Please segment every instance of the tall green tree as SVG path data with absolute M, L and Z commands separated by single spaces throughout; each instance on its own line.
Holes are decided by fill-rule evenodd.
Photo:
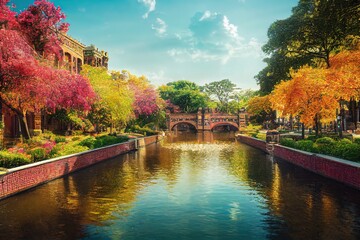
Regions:
M 274 86 L 283 80 L 287 80 L 291 79 L 290 69 L 298 69 L 303 65 L 311 63 L 311 58 L 306 56 L 302 57 L 296 57 L 285 55 L 278 51 L 274 51 L 271 55 L 263 60 L 267 65 L 267 66 L 258 73 L 255 77 L 257 82 L 260 87 L 260 95 L 269 94 L 273 90 Z
M 238 113 L 240 109 L 245 109 L 249 106 L 248 105 L 249 100 L 257 95 L 258 95 L 258 91 L 253 90 L 249 89 L 244 89 L 246 90 L 241 90 L 233 93 L 233 95 L 229 98 L 233 99 L 229 102 L 229 112 L 233 114 L 237 114 Z
M 330 64 L 330 53 L 340 49 L 340 47 L 346 45 L 346 38 L 350 35 L 359 35 L 360 25 L 360 10 L 358 1 L 348 0 L 300 0 L 298 5 L 292 9 L 293 14 L 287 19 L 274 22 L 270 27 L 268 32 L 269 40 L 264 47 L 265 52 L 270 53 L 280 51 L 283 55 L 287 55 L 296 57 L 309 56 L 313 59 L 322 60 L 329 68 Z
M 360 30 L 360 5 L 358 1 L 350 0 L 300 0 L 297 6 L 293 8 L 292 14 L 289 18 L 282 20 L 278 20 L 271 25 L 268 31 L 269 40 L 263 47 L 263 51 L 269 55 L 269 58 L 265 60 L 267 67 L 260 72 L 256 77 L 262 92 L 268 93 L 273 89 L 274 85 L 278 83 L 282 80 L 288 80 L 291 78 L 290 73 L 290 69 L 297 69 L 306 64 L 315 66 L 322 65 L 330 68 L 330 54 L 338 51 L 348 45 L 354 37 L 359 36 Z
M 178 80 L 180 81 L 171 82 L 166 85 L 160 86 L 158 90 L 162 99 L 170 101 L 172 104 L 176 105 L 184 112 L 190 113 L 191 112 L 196 112 L 200 108 L 204 108 L 208 106 L 209 98 L 205 93 L 201 91 L 200 87 L 196 84 L 192 82 L 185 80 Z
M 228 104 L 230 99 L 233 94 L 234 89 L 236 85 L 237 84 L 232 83 L 229 79 L 222 79 L 224 80 L 212 82 L 208 84 L 205 85 L 205 92 L 209 94 L 210 97 L 214 97 L 219 101 L 218 108 L 223 111 L 228 111 Z

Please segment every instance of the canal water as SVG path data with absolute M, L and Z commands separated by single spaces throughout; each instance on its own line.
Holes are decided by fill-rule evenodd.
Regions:
M 360 239 L 360 192 L 333 181 L 321 177 L 279 160 L 272 160 L 262 152 L 235 141 L 232 133 L 214 134 L 197 134 L 179 132 L 176 136 L 170 136 L 161 143 L 151 145 L 146 148 L 109 160 L 73 174 L 4 200 L 0 202 L 0 239 L 247 239 L 343 239 L 350 240 Z

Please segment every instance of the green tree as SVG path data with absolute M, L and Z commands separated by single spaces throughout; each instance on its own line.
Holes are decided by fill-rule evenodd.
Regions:
M 183 111 L 188 113 L 191 112 L 196 112 L 200 108 L 204 108 L 208 106 L 209 99 L 207 95 L 203 92 L 201 92 L 200 87 L 194 83 L 186 80 L 178 80 L 180 81 L 171 82 L 158 88 L 159 92 L 162 99 L 170 101 L 173 104 L 178 106 Z
M 301 0 L 297 6 L 293 8 L 293 14 L 287 19 L 274 22 L 270 27 L 268 32 L 269 40 L 264 47 L 265 52 L 270 53 L 276 51 L 280 51 L 284 56 L 288 55 L 298 57 L 308 56 L 312 59 L 324 61 L 329 68 L 330 64 L 330 53 L 339 49 L 346 44 L 345 41 L 349 35 L 359 35 L 360 25 L 360 10 L 359 5 L 356 1 L 344 0 Z
M 208 84 L 205 85 L 205 91 L 210 97 L 214 97 L 219 101 L 218 106 L 218 108 L 222 111 L 228 111 L 228 104 L 230 99 L 233 94 L 234 88 L 237 85 L 233 83 L 228 79 L 222 79 L 224 80 L 212 82 Z
M 270 57 L 263 59 L 267 66 L 258 73 L 255 77 L 257 82 L 260 87 L 260 94 L 263 95 L 269 94 L 274 88 L 274 86 L 283 80 L 287 80 L 291 79 L 290 69 L 298 69 L 302 66 L 306 64 L 311 63 L 311 58 L 307 57 L 296 57 L 285 55 L 279 52 L 272 52 Z
M 269 58 L 265 59 L 267 66 L 256 76 L 261 92 L 267 94 L 273 89 L 275 84 L 279 83 L 282 80 L 291 80 L 290 69 L 297 69 L 306 64 L 314 66 L 325 64 L 325 66 L 330 67 L 330 54 L 348 46 L 355 37 L 359 36 L 360 28 L 360 10 L 358 1 L 346 0 L 300 0 L 297 6 L 293 8 L 292 14 L 289 18 L 282 20 L 278 20 L 271 25 L 268 31 L 269 40 L 263 47 L 263 51 L 269 55 Z
M 233 114 L 237 114 L 240 109 L 245 109 L 248 107 L 248 103 L 251 98 L 257 95 L 258 95 L 258 91 L 253 90 L 249 89 L 245 89 L 234 93 L 234 94 L 229 98 L 232 99 L 229 103 L 229 112 Z

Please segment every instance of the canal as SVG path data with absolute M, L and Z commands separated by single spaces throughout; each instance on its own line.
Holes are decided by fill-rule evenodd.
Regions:
M 179 132 L 176 136 L 169 136 L 165 141 L 104 162 L 4 200 L 0 202 L 0 239 L 248 239 L 360 239 L 360 192 L 333 181 L 321 177 L 279 160 L 272 160 L 262 152 L 235 141 L 232 133 L 197 134 Z

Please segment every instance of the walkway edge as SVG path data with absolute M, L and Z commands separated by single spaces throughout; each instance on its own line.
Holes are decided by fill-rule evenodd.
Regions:
M 275 144 L 273 152 L 274 156 L 296 165 L 320 175 L 337 181 L 345 184 L 352 187 L 360 190 L 360 163 L 353 162 L 338 158 L 320 154 L 316 154 L 303 151 Z M 251 146 L 259 149 L 267 153 L 266 146 L 266 142 L 262 140 L 242 135 L 237 135 L 237 139 L 241 142 Z
M 160 141 L 163 137 L 159 135 L 134 139 L 127 142 L 108 146 L 75 154 L 55 158 L 34 163 L 10 169 L 4 174 L 0 174 L 0 200 L 29 189 L 53 180 L 100 162 L 137 149 Z

